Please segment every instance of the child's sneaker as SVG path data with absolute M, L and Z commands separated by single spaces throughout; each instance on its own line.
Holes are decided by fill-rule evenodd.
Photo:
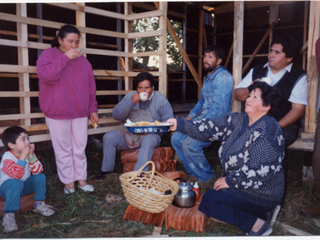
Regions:
M 2 224 L 4 228 L 4 231 L 7 232 L 12 232 L 18 230 L 18 229 L 15 219 L 15 214 L 13 213 L 8 213 L 3 216 L 3 220 Z
M 41 214 L 42 215 L 46 216 L 50 216 L 54 214 L 54 210 L 52 210 L 53 207 L 49 205 L 47 205 L 43 202 L 42 201 L 41 205 L 35 206 L 33 210 L 35 212 L 37 212 Z

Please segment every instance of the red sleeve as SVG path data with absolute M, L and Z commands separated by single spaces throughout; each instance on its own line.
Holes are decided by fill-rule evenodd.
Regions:
M 29 163 L 29 169 L 31 173 L 36 175 L 42 172 L 43 172 L 43 167 L 40 161 L 37 159 L 35 162 L 31 163 Z
M 17 164 L 12 160 L 8 159 L 4 159 L 4 164 L 1 170 L 7 175 L 12 178 L 15 179 L 21 179 L 23 176 L 25 171 L 23 166 Z

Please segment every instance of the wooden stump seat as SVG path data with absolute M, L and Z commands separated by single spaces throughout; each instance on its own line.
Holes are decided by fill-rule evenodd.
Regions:
M 207 215 L 199 211 L 198 209 L 201 202 L 202 196 L 199 199 L 196 203 L 194 207 L 190 208 L 182 208 L 175 206 L 172 203 L 169 207 L 165 212 L 165 226 L 167 230 L 171 229 L 172 228 L 176 230 L 183 230 L 188 231 L 199 232 L 204 233 L 206 228 L 207 222 Z
M 183 208 L 177 207 L 171 204 L 166 211 L 160 213 L 154 214 L 143 211 L 136 208 L 131 205 L 127 208 L 123 218 L 125 220 L 133 220 L 137 222 L 143 221 L 142 222 L 148 225 L 153 225 L 158 227 L 162 227 L 163 221 L 165 221 L 165 226 L 167 230 L 171 229 L 198 232 L 204 233 L 206 228 L 207 222 L 207 215 L 203 213 L 198 210 L 202 197 L 202 195 L 193 208 Z
M 20 210 L 23 211 L 28 211 L 33 209 L 34 199 L 33 199 L 35 194 L 34 193 L 23 197 L 21 197 L 20 204 Z M 3 210 L 5 205 L 5 202 L 6 200 L 0 197 L 0 216 L 3 216 L 4 214 Z
M 155 170 L 161 174 L 167 171 L 173 170 L 173 172 L 176 168 L 177 160 L 174 160 L 175 152 L 173 148 L 171 147 L 160 147 L 155 149 L 151 160 L 155 163 Z M 121 161 L 124 165 L 123 169 L 123 173 L 134 171 L 134 167 L 137 161 L 137 158 L 139 151 L 138 149 L 129 149 L 121 152 Z M 151 170 L 151 166 L 150 164 L 149 170 Z

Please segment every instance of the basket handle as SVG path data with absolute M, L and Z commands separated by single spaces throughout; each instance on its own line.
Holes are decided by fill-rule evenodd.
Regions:
M 147 161 L 137 172 L 129 181 L 130 182 L 135 179 L 138 175 L 140 175 L 144 168 L 145 167 L 149 164 L 152 164 L 152 173 L 151 177 L 147 186 L 147 190 L 148 189 L 154 176 L 155 170 L 155 165 L 153 161 Z

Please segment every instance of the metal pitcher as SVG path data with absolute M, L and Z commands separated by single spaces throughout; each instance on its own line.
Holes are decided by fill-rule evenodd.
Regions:
M 186 182 L 180 182 L 179 185 L 179 190 L 177 194 L 175 195 L 174 199 L 173 204 L 179 207 L 185 208 L 189 208 L 194 206 L 196 202 L 196 194 L 193 190 L 193 186 L 190 183 Z

